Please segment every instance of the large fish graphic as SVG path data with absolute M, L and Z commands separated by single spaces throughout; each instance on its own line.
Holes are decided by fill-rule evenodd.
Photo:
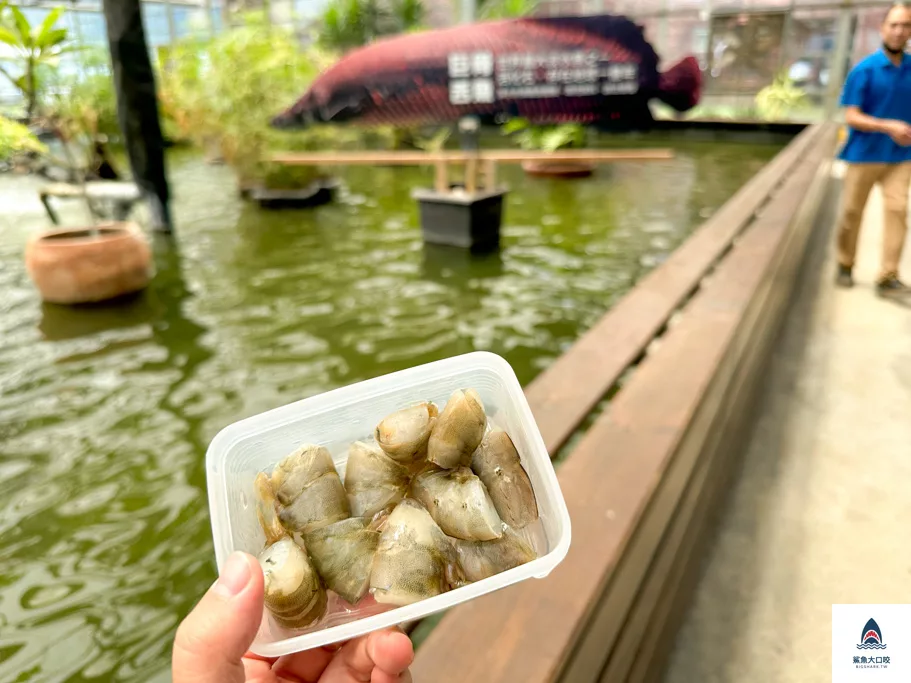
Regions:
M 487 118 L 501 114 L 525 117 L 536 122 L 576 121 L 586 123 L 652 120 L 646 103 L 655 97 L 681 112 L 698 104 L 703 77 L 694 57 L 685 58 L 662 74 L 657 71 L 658 55 L 644 37 L 643 28 L 624 16 L 603 15 L 590 17 L 526 18 L 487 22 L 395 36 L 352 51 L 317 78 L 298 101 L 271 121 L 275 128 L 298 128 L 320 122 L 347 122 L 363 124 L 416 125 L 453 122 L 468 114 Z

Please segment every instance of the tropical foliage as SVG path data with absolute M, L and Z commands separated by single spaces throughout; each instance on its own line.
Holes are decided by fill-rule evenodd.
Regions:
M 523 118 L 513 118 L 501 126 L 501 132 L 515 140 L 522 150 L 552 152 L 565 148 L 579 148 L 584 147 L 586 140 L 586 130 L 583 125 L 576 123 L 568 123 L 548 125 L 536 125 Z
M 263 183 L 270 187 L 303 186 L 316 175 L 316 170 L 308 167 L 293 169 L 281 168 L 269 162 L 270 153 L 277 151 L 305 151 L 345 147 L 359 143 L 363 137 L 354 129 L 326 126 L 285 133 L 272 129 L 269 124 L 272 118 L 295 101 L 318 74 L 334 60 L 334 56 L 316 47 L 302 50 L 292 31 L 269 25 L 259 12 L 242 16 L 242 25 L 210 39 L 184 41 L 163 54 L 160 70 L 160 99 L 167 134 L 191 142 L 221 157 L 236 170 L 241 187 Z
M 56 26 L 64 11 L 64 7 L 58 7 L 50 11 L 40 25 L 33 27 L 19 8 L 6 2 L 0 2 L 0 41 L 12 49 L 13 56 L 0 60 L 0 74 L 10 81 L 22 94 L 25 100 L 27 117 L 31 119 L 35 116 L 44 83 L 43 73 L 47 68 L 56 66 L 60 56 L 73 48 L 64 45 L 67 37 L 67 30 Z
M 46 151 L 45 147 L 30 131 L 26 126 L 4 117 L 0 115 L 0 162 L 12 162 L 18 156 L 30 153 L 42 153 Z
M 327 49 L 345 51 L 364 45 L 380 37 L 415 30 L 422 26 L 425 16 L 425 10 L 422 0 L 332 0 L 323 14 L 319 35 L 319 44 Z
M 761 119 L 779 120 L 787 118 L 791 114 L 808 109 L 811 105 L 806 93 L 800 88 L 796 86 L 786 73 L 779 73 L 772 83 L 761 90 L 755 97 L 756 106 Z
M 486 20 L 512 18 L 526 16 L 533 14 L 538 4 L 538 0 L 478 0 L 478 19 Z

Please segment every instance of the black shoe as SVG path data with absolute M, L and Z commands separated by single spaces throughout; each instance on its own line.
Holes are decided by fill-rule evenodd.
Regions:
M 878 282 L 876 286 L 877 295 L 884 297 L 906 297 L 911 296 L 911 288 L 903 283 L 895 276 L 891 276 Z
M 852 287 L 854 284 L 852 273 L 852 268 L 847 266 L 839 265 L 836 281 L 836 285 L 843 287 Z

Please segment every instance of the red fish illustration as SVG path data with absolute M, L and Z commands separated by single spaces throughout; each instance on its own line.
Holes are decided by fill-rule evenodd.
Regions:
M 590 17 L 526 18 L 479 23 L 391 37 L 350 52 L 314 81 L 310 88 L 293 106 L 273 119 L 272 125 L 278 128 L 297 128 L 318 122 L 409 125 L 453 122 L 466 115 L 488 117 L 500 114 L 525 117 L 536 122 L 575 121 L 589 123 L 651 118 L 647 102 L 654 97 L 683 112 L 699 102 L 702 79 L 697 61 L 689 56 L 663 73 L 657 72 L 658 56 L 643 34 L 643 28 L 625 17 L 605 15 Z

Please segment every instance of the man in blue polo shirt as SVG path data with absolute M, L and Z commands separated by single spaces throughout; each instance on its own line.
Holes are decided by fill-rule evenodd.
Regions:
M 853 286 L 852 273 L 862 215 L 873 184 L 881 183 L 885 208 L 882 264 L 876 285 L 878 294 L 885 296 L 908 296 L 911 289 L 899 280 L 898 269 L 907 229 L 907 210 L 911 170 L 911 55 L 905 54 L 905 47 L 911 36 L 911 8 L 896 4 L 888 11 L 881 28 L 882 48 L 864 59 L 851 70 L 845 83 L 841 103 L 846 109 L 845 120 L 851 131 L 839 157 L 847 163 L 838 233 L 838 285 Z

